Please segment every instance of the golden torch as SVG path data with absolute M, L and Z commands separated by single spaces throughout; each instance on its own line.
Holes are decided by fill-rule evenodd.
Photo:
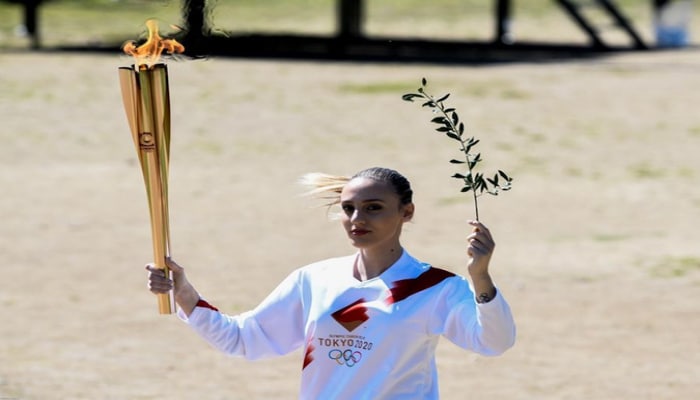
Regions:
M 167 276 L 172 277 L 165 261 L 170 254 L 168 209 L 168 172 L 170 141 L 170 112 L 168 74 L 166 65 L 158 60 L 163 51 L 170 53 L 180 53 L 184 51 L 184 47 L 174 40 L 161 38 L 158 34 L 157 22 L 151 20 L 147 21 L 148 32 L 148 40 L 138 47 L 132 42 L 127 42 L 124 46 L 125 53 L 134 56 L 135 64 L 129 67 L 119 67 L 120 86 L 126 114 L 135 145 L 144 178 L 150 215 L 154 261 L 156 267 L 164 270 Z M 174 312 L 174 300 L 172 292 L 158 295 L 158 306 L 160 314 L 170 314 Z

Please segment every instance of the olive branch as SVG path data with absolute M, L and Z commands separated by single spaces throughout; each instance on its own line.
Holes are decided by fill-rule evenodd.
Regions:
M 511 189 L 512 178 L 500 169 L 492 178 L 484 177 L 483 173 L 474 171 L 477 164 L 483 160 L 480 153 L 474 154 L 470 152 L 480 140 L 465 135 L 465 124 L 460 121 L 456 108 L 446 108 L 444 102 L 450 95 L 449 93 L 437 99 L 426 92 L 427 80 L 423 77 L 421 87 L 417 89 L 417 93 L 409 93 L 402 96 L 402 100 L 413 102 L 415 98 L 424 101 L 421 107 L 430 107 L 434 114 L 440 114 L 430 121 L 440 126 L 435 130 L 444 134 L 451 139 L 458 141 L 460 145 L 460 150 L 464 155 L 464 160 L 450 159 L 451 164 L 466 164 L 467 169 L 466 173 L 455 173 L 452 177 L 463 181 L 462 193 L 470 192 L 473 194 L 476 220 L 479 221 L 479 212 L 477 198 L 486 193 L 493 195 L 498 195 L 500 191 L 506 191 Z

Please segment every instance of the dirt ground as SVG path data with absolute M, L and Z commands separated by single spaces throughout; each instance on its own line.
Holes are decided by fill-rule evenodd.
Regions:
M 415 185 L 416 219 L 404 232 L 404 246 L 420 259 L 464 274 L 464 242 L 474 205 L 449 175 L 458 171 L 447 160 L 459 156 L 455 143 L 432 131 L 430 111 L 400 100 L 402 94 L 416 89 L 424 76 L 434 92 L 452 92 L 449 102 L 468 123 L 468 131 L 479 139 L 485 173 L 501 168 L 515 178 L 513 190 L 499 197 L 480 198 L 481 218 L 494 232 L 498 245 L 492 264 L 492 274 L 513 308 L 518 327 L 517 345 L 503 356 L 489 359 L 465 352 L 443 340 L 438 353 L 441 392 L 444 399 L 700 399 L 700 251 L 697 224 L 700 219 L 700 116 L 700 50 L 692 49 L 563 62 L 464 66 L 292 62 L 215 59 L 170 63 L 173 118 L 170 181 L 172 255 L 188 269 L 191 280 L 210 302 L 233 314 L 253 307 L 290 271 L 315 260 L 353 252 L 339 226 L 302 193 L 296 179 L 308 171 L 348 174 L 369 166 L 383 165 L 402 171 Z M 146 290 L 144 264 L 152 259 L 145 190 L 120 98 L 117 69 L 131 61 L 119 55 L 17 53 L 0 55 L 0 255 L 0 399 L 260 399 L 296 397 L 302 359 L 299 352 L 278 359 L 250 362 L 218 354 L 173 316 L 158 316 L 155 298 Z

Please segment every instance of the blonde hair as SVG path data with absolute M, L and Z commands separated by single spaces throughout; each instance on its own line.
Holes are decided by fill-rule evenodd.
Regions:
M 344 176 L 339 176 L 316 172 L 314 173 L 308 173 L 302 176 L 300 180 L 300 183 L 310 189 L 305 194 L 312 197 L 324 200 L 329 208 L 340 203 L 340 195 L 345 185 L 349 182 L 351 178 Z
M 391 187 L 399 198 L 401 206 L 412 203 L 413 192 L 409 182 L 405 177 L 396 171 L 391 169 L 379 167 L 373 167 L 361 171 L 350 177 L 333 175 L 322 173 L 309 173 L 304 175 L 300 180 L 302 184 L 310 188 L 306 194 L 326 201 L 329 208 L 340 203 L 340 194 L 347 183 L 353 179 L 358 178 L 366 178 L 385 183 Z

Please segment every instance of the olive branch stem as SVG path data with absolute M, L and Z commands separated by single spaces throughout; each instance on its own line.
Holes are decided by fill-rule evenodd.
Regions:
M 476 220 L 479 221 L 478 197 L 486 193 L 497 196 L 500 191 L 506 191 L 511 189 L 512 178 L 500 169 L 492 178 L 485 178 L 483 173 L 475 171 L 477 164 L 483 160 L 480 153 L 472 154 L 471 151 L 480 140 L 465 135 L 465 125 L 461 121 L 455 108 L 445 106 L 444 102 L 451 95 L 448 93 L 438 98 L 426 92 L 427 81 L 424 77 L 421 82 L 421 87 L 417 89 L 417 93 L 409 93 L 402 96 L 402 100 L 413 102 L 415 98 L 424 100 L 422 107 L 430 107 L 438 116 L 434 117 L 430 122 L 439 125 L 435 130 L 444 134 L 449 138 L 459 142 L 461 152 L 464 156 L 464 160 L 451 159 L 450 164 L 466 164 L 467 169 L 466 173 L 455 173 L 452 177 L 463 181 L 462 193 L 471 192 L 474 202 Z

